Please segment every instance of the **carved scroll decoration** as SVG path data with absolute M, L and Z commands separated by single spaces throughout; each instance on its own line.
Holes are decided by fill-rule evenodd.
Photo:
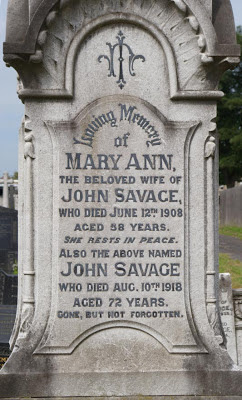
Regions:
M 201 27 L 197 19 L 184 1 L 185 0 L 168 0 L 173 3 L 184 16 L 184 19 L 186 19 L 197 36 L 197 40 L 198 46 L 200 50 L 201 60 L 202 63 L 206 64 L 214 62 L 214 58 L 206 54 L 207 46 L 206 39 Z M 53 9 L 49 13 L 46 18 L 45 22 L 45 26 L 40 32 L 37 41 L 37 46 L 35 54 L 30 56 L 29 61 L 35 63 L 41 63 L 43 59 L 43 52 L 42 48 L 46 41 L 47 37 L 47 32 L 46 28 L 50 27 L 53 23 L 58 15 L 59 15 L 58 11 L 60 11 L 70 3 L 70 0 L 59 1 Z
M 202 19 L 188 4 L 188 0 L 147 0 L 140 2 L 133 0 L 118 0 L 114 2 L 109 0 L 90 4 L 89 0 L 64 0 L 56 2 L 44 20 L 35 43 L 35 53 L 31 55 L 27 54 L 23 58 L 18 54 L 16 59 L 25 65 L 27 61 L 36 64 L 26 69 L 21 67 L 21 78 L 25 84 L 18 94 L 21 99 L 34 97 L 63 98 L 73 98 L 73 87 L 74 71 L 73 64 L 82 44 L 90 34 L 105 26 L 110 26 L 114 23 L 120 24 L 120 29 L 124 29 L 123 24 L 134 25 L 154 37 L 163 48 L 167 61 L 170 85 L 170 95 L 173 100 L 196 98 L 207 99 L 222 97 L 222 92 L 217 90 L 217 84 L 206 79 L 213 61 L 220 63 L 221 59 L 210 56 L 210 36 L 208 32 L 215 34 L 214 28 L 203 6 L 199 4 L 198 8 L 208 21 L 203 24 Z M 219 75 L 226 66 L 218 64 L 217 79 Z M 123 90 L 124 78 L 121 70 L 119 83 Z M 5 62 L 13 63 L 12 53 L 9 61 L 5 54 Z M 67 30 L 66 35 L 62 35 L 65 28 Z M 120 61 L 120 67 L 123 62 L 121 54 Z M 135 67 L 140 63 L 135 62 Z M 106 61 L 110 62 L 106 57 Z M 31 82 L 35 82 L 33 86 Z

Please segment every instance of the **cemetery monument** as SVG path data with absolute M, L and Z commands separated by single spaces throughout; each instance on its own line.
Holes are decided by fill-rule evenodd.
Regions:
M 25 115 L 21 126 L 19 140 L 19 283 L 17 315 L 11 339 L 12 354 L 0 374 L 1 397 L 69 398 L 136 399 L 195 399 L 242 400 L 242 372 L 229 355 L 219 313 L 218 280 L 218 136 L 216 129 L 216 102 L 223 95 L 218 89 L 219 80 L 226 69 L 233 67 L 240 61 L 230 0 L 24 0 L 20 1 L 10 0 L 8 8 L 7 28 L 4 56 L 5 62 L 19 73 L 18 95 L 25 105 Z
M 0 206 L 0 269 L 2 269 L 7 273 L 12 274 L 15 263 L 16 264 L 18 256 L 18 212 L 12 209 Z
M 11 333 L 13 328 L 15 317 L 16 312 L 17 296 L 17 275 L 8 274 L 4 271 L 0 269 L 0 367 L 1 365 L 1 360 L 5 360 L 9 355 L 9 341 Z
M 18 181 L 8 177 L 8 173 L 6 172 L 5 172 L 2 179 L 0 179 L 0 206 L 2 207 L 9 208 L 13 208 L 17 210 L 18 206 L 17 202 L 18 198 Z
M 226 337 L 226 347 L 228 352 L 233 360 L 236 364 L 238 363 L 237 354 L 236 334 L 235 329 L 235 320 L 233 299 L 232 286 L 230 274 L 226 273 L 222 273 L 219 277 L 219 289 L 220 299 L 219 297 L 220 305 L 219 303 L 220 309 L 220 314 L 224 333 Z

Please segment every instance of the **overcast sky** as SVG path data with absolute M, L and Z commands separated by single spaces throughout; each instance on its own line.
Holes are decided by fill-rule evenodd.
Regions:
M 0 65 L 0 89 L 1 87 L 0 96 L 0 178 L 5 170 L 10 174 L 13 174 L 18 168 L 17 164 L 18 152 L 18 131 L 24 111 L 23 105 L 16 95 L 16 72 L 11 68 L 6 68 L 6 67 L 2 60 L 2 52 L 1 50 Z M 6 16 L 7 0 L 0 0 L 0 45 L 2 49 L 2 43 L 5 39 L 5 22 Z M 231 0 L 234 12 L 236 26 L 242 25 L 242 0 Z

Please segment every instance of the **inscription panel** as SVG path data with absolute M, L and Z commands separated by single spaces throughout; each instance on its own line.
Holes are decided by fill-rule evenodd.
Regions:
M 54 176 L 58 176 L 54 185 L 54 237 L 56 244 L 53 260 L 53 307 L 49 326 L 50 334 L 46 342 L 42 342 L 38 352 L 70 352 L 84 339 L 97 331 L 118 326 L 125 326 L 146 332 L 162 343 L 169 352 L 199 352 L 204 350 L 195 335 L 191 321 L 189 304 L 186 300 L 189 275 L 185 242 L 187 227 L 187 202 L 185 190 L 185 166 L 188 155 L 189 142 L 198 124 L 169 122 L 152 106 L 138 99 L 127 96 L 111 96 L 92 104 L 77 116 L 75 120 L 68 123 L 47 123 L 58 155 L 55 161 Z M 61 327 L 67 324 L 71 327 L 69 333 L 63 337 Z

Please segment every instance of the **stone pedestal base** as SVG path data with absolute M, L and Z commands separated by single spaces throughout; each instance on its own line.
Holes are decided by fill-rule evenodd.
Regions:
M 21 398 L 21 400 L 30 398 L 35 400 L 44 399 L 62 400 L 66 399 L 79 400 L 194 400 L 242 400 L 242 371 L 201 371 L 200 372 L 186 371 L 141 372 L 133 373 L 93 373 L 79 374 L 75 373 L 51 374 L 41 374 L 37 373 L 21 374 L 12 374 L 0 373 L 0 398 L 17 399 Z
M 31 398 L 31 400 L 87 400 L 242 400 L 242 396 L 133 396 L 129 397 L 67 397 L 51 397 Z M 30 398 L 11 398 L 11 400 L 30 400 Z M 9 400 L 9 398 L 0 398 L 2 400 Z

